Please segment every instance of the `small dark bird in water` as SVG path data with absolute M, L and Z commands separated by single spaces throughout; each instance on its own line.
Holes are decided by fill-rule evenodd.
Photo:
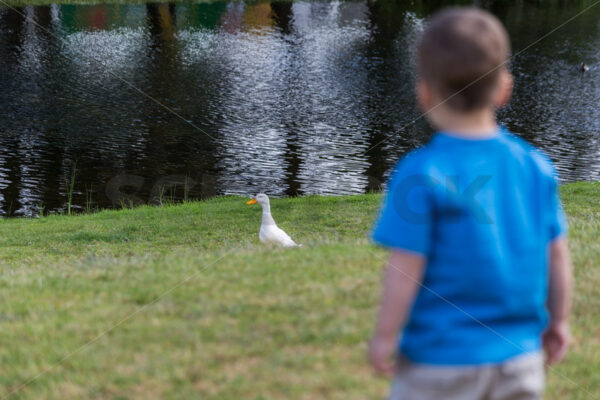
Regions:
M 586 64 L 582 62 L 579 68 L 579 71 L 583 74 L 589 70 L 589 66 Z

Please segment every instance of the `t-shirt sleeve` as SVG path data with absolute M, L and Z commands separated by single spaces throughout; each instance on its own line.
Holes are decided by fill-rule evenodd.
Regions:
M 380 214 L 373 230 L 372 238 L 375 243 L 385 247 L 405 250 L 421 254 L 426 256 L 430 249 L 432 232 L 433 212 L 432 181 L 430 177 L 421 172 L 414 160 L 405 158 L 396 167 L 390 178 Z
M 553 175 L 550 179 L 549 204 L 546 221 L 547 221 L 549 237 L 550 241 L 567 234 L 568 229 L 568 223 L 566 215 L 563 208 L 558 189 L 558 183 L 556 178 Z

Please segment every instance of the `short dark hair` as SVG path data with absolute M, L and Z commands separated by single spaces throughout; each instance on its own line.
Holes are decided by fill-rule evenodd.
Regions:
M 420 39 L 418 46 L 418 76 L 432 87 L 447 103 L 450 107 L 458 111 L 467 112 L 487 107 L 492 104 L 494 91 L 501 71 L 506 68 L 510 50 L 510 45 L 507 33 L 500 21 L 490 13 L 476 8 L 449 8 L 435 14 L 428 23 Z

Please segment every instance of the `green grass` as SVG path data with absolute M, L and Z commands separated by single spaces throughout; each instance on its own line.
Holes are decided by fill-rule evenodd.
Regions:
M 34 220 L 11 219 L 0 221 L 0 301 L 0 398 L 37 375 L 10 398 L 43 399 L 382 399 L 387 391 L 387 381 L 373 377 L 364 357 L 377 303 L 380 270 L 386 253 L 370 245 L 366 237 L 382 196 L 376 195 L 273 199 L 272 211 L 280 226 L 305 247 L 286 250 L 266 249 L 257 241 L 260 207 L 246 205 L 242 198 L 226 197 L 174 206 L 140 208 L 78 216 L 52 216 Z M 573 325 L 576 340 L 567 361 L 550 374 L 547 399 L 587 399 L 585 393 L 558 374 L 568 377 L 594 394 L 600 390 L 600 340 L 600 297 L 596 296 L 600 273 L 600 184 L 579 184 L 563 186 L 563 194 L 571 225 L 571 241 L 577 276 Z

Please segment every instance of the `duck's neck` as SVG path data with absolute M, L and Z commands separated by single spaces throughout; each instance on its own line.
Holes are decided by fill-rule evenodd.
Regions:
M 270 210 L 270 204 L 265 204 L 263 205 L 262 206 L 262 224 L 265 225 L 274 224 L 274 221 L 271 215 Z

